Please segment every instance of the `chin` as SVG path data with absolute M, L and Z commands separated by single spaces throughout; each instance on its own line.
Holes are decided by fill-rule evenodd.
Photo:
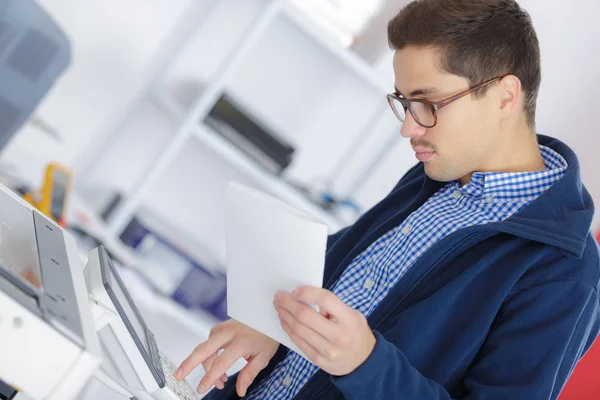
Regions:
M 451 182 L 460 178 L 456 176 L 456 174 L 449 173 L 447 168 L 442 167 L 442 166 L 425 163 L 424 167 L 426 175 L 431 179 L 438 182 Z

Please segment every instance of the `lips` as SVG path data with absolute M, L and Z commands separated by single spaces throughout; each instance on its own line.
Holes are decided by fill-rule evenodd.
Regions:
M 422 148 L 413 148 L 415 152 L 416 158 L 421 162 L 427 162 L 431 160 L 434 156 L 435 152 L 431 150 Z

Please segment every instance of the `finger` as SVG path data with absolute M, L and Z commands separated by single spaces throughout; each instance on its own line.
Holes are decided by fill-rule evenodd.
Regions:
M 214 353 L 202 363 L 205 373 L 205 374 L 211 369 L 212 365 L 217 358 L 219 354 L 218 352 Z M 226 374 L 225 374 L 220 378 L 219 378 L 215 384 L 216 387 L 219 388 L 219 382 L 222 382 L 224 387 L 224 383 L 227 381 Z M 225 377 L 225 379 L 222 378 Z
M 216 352 L 208 358 L 202 363 L 205 373 L 210 369 L 213 363 L 219 355 L 221 353 Z M 210 335 L 214 335 L 216 334 L 229 325 L 233 323 L 233 320 L 229 320 L 225 322 L 215 326 L 211 330 Z M 228 381 L 228 377 L 226 373 L 219 379 L 223 384 Z
M 337 324 L 338 322 L 333 315 L 326 311 L 321 307 L 319 307 L 319 314 L 321 315 L 328 320 L 333 322 Z
M 264 357 L 259 354 L 249 360 L 248 364 L 241 370 L 236 383 L 236 389 L 238 396 L 243 397 L 246 395 L 248 387 L 253 383 L 259 373 L 268 365 L 269 359 L 266 357 Z
M 319 307 L 319 314 L 328 319 L 331 319 L 332 315 L 330 314 L 321 307 Z
M 322 359 L 323 360 L 315 348 L 313 347 L 300 337 L 296 335 L 284 321 L 282 321 L 282 326 L 284 330 L 288 335 L 293 342 L 299 347 L 310 360 L 317 365 L 321 367 Z
M 347 305 L 334 294 L 328 290 L 309 286 L 305 286 L 297 289 L 292 293 L 293 298 L 304 303 L 315 304 L 319 305 L 321 309 L 330 314 L 336 319 L 343 323 L 352 321 L 355 310 Z
M 216 381 L 215 386 L 220 390 L 222 390 L 225 386 L 225 381 L 226 383 L 228 379 L 226 374 L 223 375 L 223 376 Z
M 202 363 L 205 373 L 210 370 L 212 365 L 217 358 L 219 354 L 220 353 L 216 352 L 211 355 Z
M 281 322 L 286 324 L 290 331 L 310 345 L 325 357 L 330 358 L 335 356 L 335 349 L 334 345 L 318 332 L 315 331 L 297 319 L 290 313 L 286 310 L 279 308 L 278 312 Z M 312 312 L 320 318 L 323 318 L 314 311 Z
M 198 387 L 198 392 L 202 394 L 206 392 L 215 382 L 223 376 L 226 372 L 241 356 L 241 353 L 234 347 L 232 346 L 225 349 L 214 362 L 201 381 Z
M 174 375 L 175 379 L 179 380 L 183 379 L 194 369 L 201 363 L 225 346 L 232 338 L 232 334 L 227 331 L 220 331 L 203 343 L 197 346 L 190 355 L 183 361 Z
M 276 304 L 276 308 L 279 314 L 281 310 L 287 311 L 297 320 L 322 336 L 329 341 L 336 341 L 340 335 L 340 326 L 334 322 L 326 318 L 320 313 L 303 303 L 295 300 L 292 296 L 286 293 L 283 293 L 280 298 L 280 303 Z M 294 327 L 293 321 L 287 321 L 293 329 Z M 281 307 L 277 306 L 281 303 Z

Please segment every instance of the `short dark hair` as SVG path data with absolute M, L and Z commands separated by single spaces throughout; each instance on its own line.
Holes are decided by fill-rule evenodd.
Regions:
M 388 39 L 390 47 L 395 51 L 411 45 L 440 47 L 441 53 L 441 70 L 466 78 L 472 87 L 484 81 L 509 74 L 515 75 L 520 79 L 525 96 L 525 112 L 529 126 L 535 126 L 536 103 L 541 80 L 540 52 L 538 39 L 529 14 L 514 0 L 416 0 L 403 8 L 388 24 Z M 485 87 L 473 93 L 477 97 L 483 96 L 490 87 Z

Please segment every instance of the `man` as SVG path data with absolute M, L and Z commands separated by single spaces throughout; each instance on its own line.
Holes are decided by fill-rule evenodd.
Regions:
M 387 97 L 396 116 L 402 121 L 401 135 L 410 139 L 419 161 L 400 181 L 390 194 L 351 226 L 329 238 L 323 289 L 301 287 L 293 293 L 278 293 L 273 301 L 284 329 L 309 358 L 310 362 L 269 338 L 233 320 L 218 325 L 182 364 L 175 377 L 182 378 L 201 363 L 207 372 L 199 387 L 200 393 L 216 385 L 209 399 L 228 399 L 243 396 L 254 399 L 556 399 L 574 367 L 593 342 L 599 331 L 600 251 L 589 230 L 594 210 L 591 198 L 581 182 L 578 160 L 571 149 L 557 140 L 535 134 L 536 100 L 541 79 L 539 45 L 529 15 L 513 0 L 420 0 L 407 5 L 388 25 L 389 42 L 394 50 L 395 92 Z M 237 377 L 227 378 L 224 372 L 241 356 L 249 362 Z M 314 312 L 306 303 L 319 304 L 321 312 Z

